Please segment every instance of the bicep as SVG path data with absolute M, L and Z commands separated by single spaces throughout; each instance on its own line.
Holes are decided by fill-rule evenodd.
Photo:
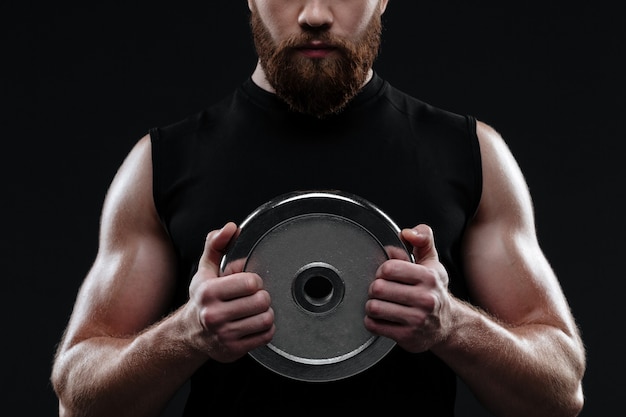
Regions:
M 557 326 L 564 330 L 572 325 L 568 307 L 558 281 L 537 240 L 531 198 L 521 171 L 505 144 L 498 134 L 487 126 L 479 124 L 479 136 L 483 161 L 483 194 L 477 213 L 468 230 L 464 244 L 465 267 L 470 291 L 476 304 L 501 320 L 512 325 L 539 323 Z
M 98 253 L 95 261 L 80 289 L 67 332 L 67 338 L 75 343 L 83 339 L 96 336 L 116 336 L 121 337 L 135 334 L 159 319 L 167 312 L 174 288 L 175 278 L 175 262 L 170 243 L 157 215 L 152 198 L 152 172 L 150 143 L 147 137 L 141 140 L 124 161 L 110 186 L 103 208 Z

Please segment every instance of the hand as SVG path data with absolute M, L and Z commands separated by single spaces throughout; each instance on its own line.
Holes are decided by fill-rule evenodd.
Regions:
M 448 276 L 444 267 L 439 261 L 432 230 L 427 225 L 420 225 L 412 229 L 404 229 L 400 234 L 413 248 L 415 263 L 391 258 L 380 266 L 369 289 L 369 299 L 366 304 L 364 325 L 370 332 L 393 339 L 404 349 L 411 352 L 423 352 L 446 339 L 451 330 L 451 308 L 452 298 L 448 290 Z
M 192 322 L 192 331 L 191 340 L 198 350 L 204 351 L 213 359 L 222 362 L 231 362 L 241 357 L 251 350 L 270 342 L 275 332 L 274 317 L 269 293 L 263 289 L 263 281 L 257 274 L 242 272 L 219 276 L 219 264 L 225 248 L 237 230 L 235 223 L 228 223 L 220 230 L 210 232 L 207 236 L 203 253 L 199 262 L 198 270 L 191 282 L 189 289 L 190 299 L 186 307 Z

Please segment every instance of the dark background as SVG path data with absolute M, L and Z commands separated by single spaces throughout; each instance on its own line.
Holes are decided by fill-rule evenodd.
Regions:
M 56 401 L 48 380 L 53 353 L 71 311 L 76 292 L 95 255 L 100 209 L 108 185 L 129 149 L 150 127 L 167 124 L 197 111 L 227 94 L 251 73 L 256 61 L 248 31 L 246 1 L 222 0 L 159 3 L 144 1 L 83 2 L 73 6 L 53 2 L 5 0 L 0 5 L 1 126 L 2 230 L 1 250 L 3 342 L 2 403 L 7 415 L 56 416 Z M 624 69 L 626 30 L 617 6 L 595 1 L 392 1 L 384 18 L 386 29 L 377 71 L 394 85 L 430 103 L 460 113 L 470 113 L 498 128 L 519 160 L 533 194 L 540 241 L 562 283 L 588 347 L 588 371 L 584 379 L 587 401 L 583 416 L 614 415 L 624 391 L 623 290 L 625 170 L 622 150 L 626 115 Z M 459 407 L 461 416 L 487 416 L 463 391 Z

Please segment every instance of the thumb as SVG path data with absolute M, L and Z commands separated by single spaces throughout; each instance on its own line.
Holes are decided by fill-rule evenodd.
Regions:
M 439 259 L 434 240 L 434 235 L 432 229 L 426 225 L 422 224 L 410 229 L 404 229 L 401 234 L 403 239 L 405 239 L 413 248 L 413 253 L 415 258 L 415 262 L 419 264 L 423 264 L 429 261 L 434 261 L 438 263 Z
M 209 233 L 206 238 L 203 252 L 198 265 L 198 269 L 203 271 L 205 276 L 218 277 L 221 259 L 230 241 L 237 231 L 237 224 L 230 222 L 219 230 L 214 230 Z

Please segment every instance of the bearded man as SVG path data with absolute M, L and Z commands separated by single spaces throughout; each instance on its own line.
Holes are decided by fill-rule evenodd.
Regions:
M 422 102 L 389 85 L 372 69 L 380 46 L 381 20 L 388 0 L 249 0 L 251 25 L 259 60 L 253 75 L 226 99 L 176 124 L 152 129 L 132 150 L 115 176 L 103 208 L 99 251 L 77 297 L 73 312 L 55 359 L 52 378 L 62 416 L 157 416 L 180 387 L 190 380 L 190 391 L 183 415 L 325 415 L 337 410 L 363 416 L 397 415 L 454 416 L 456 377 L 463 379 L 486 408 L 498 416 L 575 416 L 583 406 L 581 382 L 585 365 L 584 348 L 564 294 L 537 241 L 530 197 L 521 172 L 498 132 L 472 117 L 454 114 Z M 247 353 L 269 345 L 280 332 L 272 293 L 265 288 L 272 277 L 256 270 L 221 268 L 224 255 L 240 235 L 237 223 L 275 197 L 302 190 L 339 190 L 372 202 L 402 227 L 397 236 L 411 252 L 411 259 L 387 258 L 372 274 L 359 323 L 346 323 L 395 342 L 389 353 L 353 375 L 321 382 L 286 376 L 261 364 Z

